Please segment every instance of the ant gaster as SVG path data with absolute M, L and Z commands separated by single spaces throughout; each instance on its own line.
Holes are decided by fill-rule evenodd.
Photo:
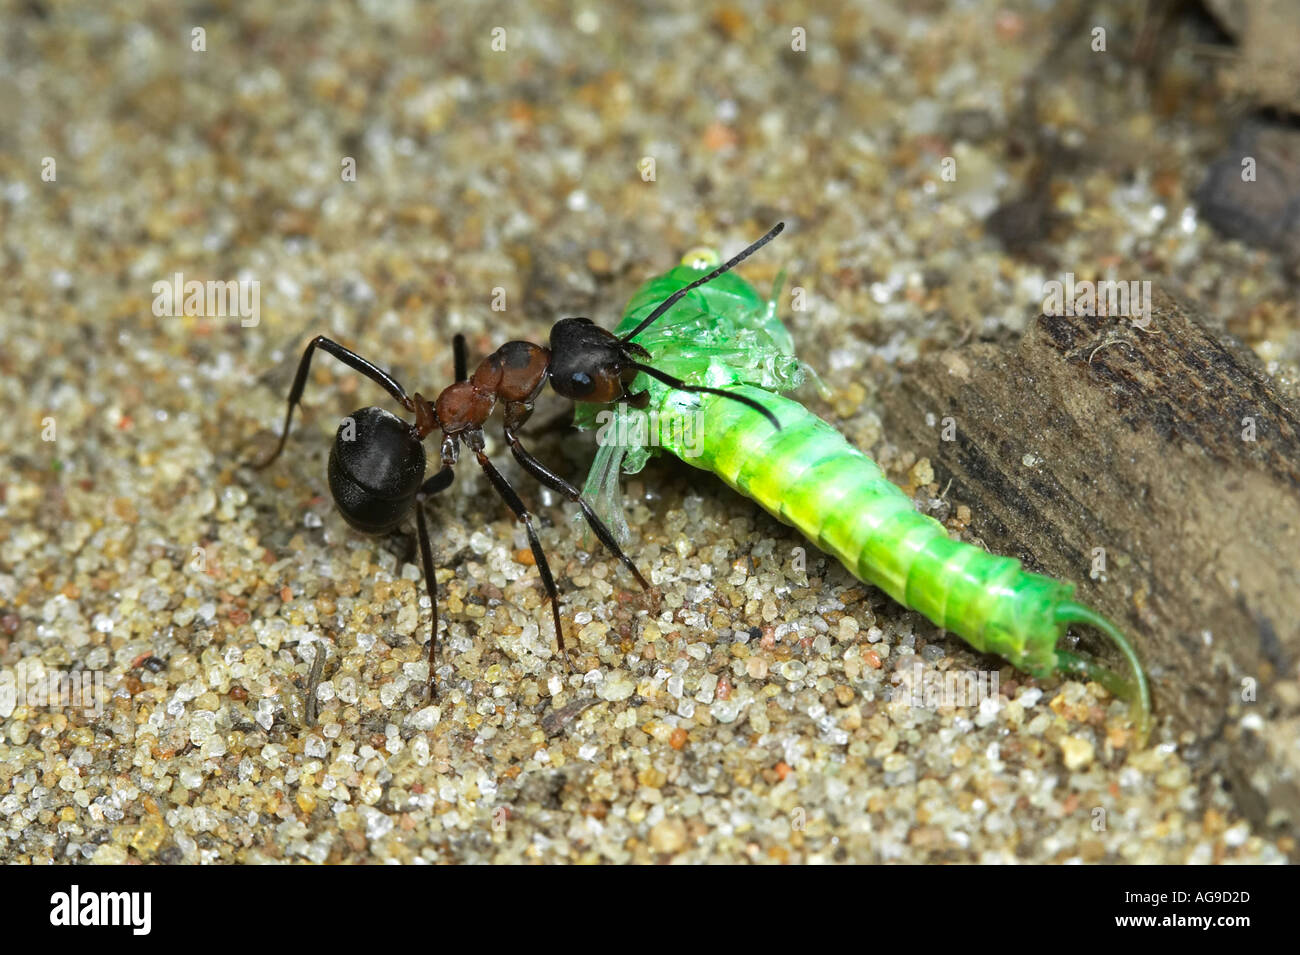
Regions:
M 773 414 L 749 398 L 706 386 L 691 385 L 639 361 L 652 356 L 632 340 L 688 293 L 725 273 L 779 234 L 785 226 L 780 222 L 763 237 L 708 274 L 673 293 L 621 338 L 583 318 L 565 318 L 551 327 L 549 348 L 523 341 L 510 341 L 483 360 L 472 375 L 467 375 L 465 338 L 457 334 L 453 341 L 455 381 L 430 402 L 418 392 L 409 395 L 392 375 L 331 339 L 319 335 L 309 343 L 299 363 L 290 393 L 281 436 L 275 450 L 255 468 L 268 467 L 284 449 L 295 407 L 300 403 L 314 350 L 321 349 L 383 387 L 415 420 L 411 424 L 376 406 L 356 411 L 341 423 L 329 458 L 328 477 L 332 497 L 345 520 L 356 530 L 375 535 L 391 532 L 414 510 L 424 576 L 433 609 L 428 659 L 430 696 L 436 697 L 437 598 L 430 539 L 421 502 L 451 485 L 462 444 L 471 452 L 493 486 L 523 524 L 551 606 L 558 649 L 571 670 L 559 614 L 557 588 L 530 513 L 514 489 L 485 454 L 483 427 L 499 401 L 504 405 L 504 437 L 519 464 L 536 480 L 579 505 L 600 542 L 624 564 L 644 589 L 650 586 L 578 489 L 535 459 L 520 442 L 519 431 L 532 414 L 534 401 L 548 381 L 557 393 L 576 402 L 602 403 L 625 402 L 634 407 L 646 407 L 650 394 L 628 390 L 639 372 L 681 391 L 719 395 L 751 406 L 780 428 Z M 427 479 L 423 439 L 441 430 L 440 470 Z

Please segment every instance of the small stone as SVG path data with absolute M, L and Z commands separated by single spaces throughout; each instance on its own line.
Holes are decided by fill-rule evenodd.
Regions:
M 1060 745 L 1066 767 L 1072 771 L 1078 770 L 1090 764 L 1094 757 L 1094 746 L 1090 741 L 1074 736 L 1066 736 L 1060 741 Z
M 735 698 L 725 701 L 716 701 L 710 708 L 709 712 L 716 721 L 723 723 L 730 723 L 736 719 L 741 709 L 741 702 Z
M 598 694 L 602 699 L 613 702 L 625 700 L 632 696 L 636 688 L 636 683 L 625 671 L 615 670 L 610 672 L 599 689 Z
M 366 805 L 359 808 L 359 814 L 364 819 L 367 838 L 372 841 L 381 839 L 389 834 L 393 829 L 394 823 L 391 817 L 371 806 Z
M 656 789 L 662 788 L 666 781 L 666 775 L 660 770 L 654 767 L 650 767 L 637 773 L 637 779 L 641 786 Z
M 121 865 L 126 863 L 128 858 L 127 851 L 121 846 L 105 843 L 97 848 L 90 860 L 97 865 Z
M 437 725 L 441 716 L 440 706 L 435 705 L 429 705 L 415 712 L 410 718 L 411 726 L 417 730 L 426 731 L 434 729 Z
M 807 666 L 798 660 L 789 660 L 782 664 L 781 669 L 781 674 L 785 679 L 793 682 L 798 681 L 803 679 L 807 672 Z
M 651 845 L 658 853 L 673 854 L 679 852 L 686 846 L 687 832 L 685 823 L 676 817 L 663 820 L 650 829 L 649 840 Z
M 168 833 L 167 827 L 160 817 L 153 815 L 147 815 L 132 837 L 130 844 L 142 860 L 151 860 L 166 838 Z

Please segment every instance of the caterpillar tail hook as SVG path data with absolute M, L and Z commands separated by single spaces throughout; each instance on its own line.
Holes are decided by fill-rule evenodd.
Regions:
M 1128 679 L 1083 655 L 1057 649 L 1057 657 L 1062 671 L 1076 673 L 1100 684 L 1117 697 L 1130 701 L 1133 721 L 1141 744 L 1145 744 L 1152 726 L 1150 690 L 1146 676 L 1134 648 L 1111 621 L 1086 606 L 1073 601 L 1067 601 L 1057 606 L 1055 614 L 1056 620 L 1064 624 L 1079 624 L 1094 627 L 1108 637 L 1127 661 L 1132 672 L 1132 680 Z

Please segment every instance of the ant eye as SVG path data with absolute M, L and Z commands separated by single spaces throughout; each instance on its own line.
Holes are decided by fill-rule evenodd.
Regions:
M 568 384 L 574 395 L 584 395 L 590 393 L 594 387 L 594 383 L 590 375 L 581 371 L 571 373 Z

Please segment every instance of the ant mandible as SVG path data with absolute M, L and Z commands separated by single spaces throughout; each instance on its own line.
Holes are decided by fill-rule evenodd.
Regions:
M 429 534 L 421 502 L 451 485 L 462 444 L 472 453 L 492 485 L 524 526 L 551 606 L 558 648 L 571 672 L 574 668 L 565 646 L 554 579 L 529 512 L 514 489 L 486 456 L 483 427 L 498 401 L 504 402 L 504 438 L 521 467 L 541 483 L 578 504 L 599 541 L 628 568 L 643 589 L 651 587 L 577 488 L 539 462 L 521 444 L 518 433 L 533 411 L 533 402 L 548 381 L 557 393 L 576 402 L 623 403 L 642 409 L 649 401 L 649 393 L 628 391 L 639 372 L 681 391 L 719 395 L 749 405 L 780 427 L 773 414 L 749 398 L 706 386 L 691 385 L 639 361 L 652 356 L 632 340 L 690 291 L 722 275 L 777 236 L 785 228 L 782 221 L 752 245 L 706 275 L 675 292 L 621 338 L 583 318 L 563 318 L 551 328 L 549 348 L 522 341 L 510 341 L 488 356 L 469 377 L 464 336 L 457 334 L 453 341 L 455 380 L 431 403 L 418 392 L 410 396 L 391 374 L 326 336 L 314 337 L 300 360 L 290 393 L 281 436 L 272 454 L 254 466 L 258 471 L 270 465 L 284 450 L 294 410 L 302 396 L 313 353 L 319 348 L 383 387 L 416 420 L 411 424 L 373 405 L 355 412 L 340 424 L 329 458 L 328 479 L 333 500 L 349 526 L 366 534 L 381 535 L 394 529 L 414 510 L 419 548 L 432 609 L 428 659 L 430 697 L 437 698 L 435 673 L 438 620 L 435 577 Z M 427 479 L 423 439 L 436 430 L 442 431 L 440 470 Z

